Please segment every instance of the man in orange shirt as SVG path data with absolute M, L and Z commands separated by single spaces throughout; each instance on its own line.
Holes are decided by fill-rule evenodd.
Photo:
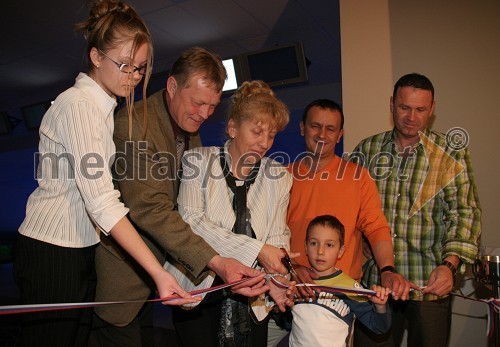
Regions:
M 308 223 L 318 215 L 330 214 L 336 216 L 346 228 L 345 244 L 346 248 L 343 258 L 336 265 L 354 279 L 359 281 L 362 273 L 362 236 L 366 237 L 374 252 L 379 268 L 388 268 L 383 274 L 397 282 L 398 286 L 385 284 L 396 292 L 398 297 L 407 296 L 409 288 L 402 277 L 394 274 L 394 255 L 389 226 L 383 213 L 377 188 L 366 169 L 344 160 L 335 154 L 335 148 L 343 135 L 344 116 L 341 107 L 331 100 L 319 99 L 309 104 L 305 109 L 300 128 L 306 144 L 307 155 L 290 166 L 294 179 L 290 199 L 287 221 L 292 233 L 291 240 L 291 251 L 301 253 L 300 257 L 293 259 L 299 264 L 305 267 L 300 274 L 310 278 L 309 264 L 305 255 L 304 239 Z
M 335 147 L 343 135 L 344 116 L 341 107 L 333 101 L 326 99 L 312 101 L 305 109 L 300 128 L 306 144 L 307 156 L 289 166 L 294 177 L 290 197 L 287 220 L 291 233 L 291 252 L 298 252 L 302 254 L 293 260 L 297 263 L 296 270 L 303 280 L 312 283 L 317 276 L 310 270 L 310 265 L 305 254 L 304 240 L 308 223 L 318 215 L 330 214 L 338 218 L 345 227 L 345 253 L 335 266 L 357 281 L 361 280 L 362 270 L 363 236 L 368 240 L 381 273 L 382 286 L 390 288 L 393 299 L 407 300 L 410 287 L 415 287 L 394 269 L 394 254 L 389 225 L 384 215 L 376 185 L 365 168 L 344 160 L 335 154 Z M 271 321 L 269 333 L 270 340 L 277 334 Z

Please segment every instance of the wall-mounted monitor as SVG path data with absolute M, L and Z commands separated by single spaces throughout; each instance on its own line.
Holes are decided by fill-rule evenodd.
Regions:
M 37 130 L 39 127 L 43 117 L 45 113 L 51 105 L 51 102 L 45 102 L 41 103 L 38 103 L 23 107 L 21 109 L 26 128 L 29 130 Z
M 298 42 L 291 44 L 278 46 L 271 48 L 243 54 L 240 57 L 243 80 L 263 80 L 271 86 L 277 86 L 308 81 L 307 67 L 302 43 Z

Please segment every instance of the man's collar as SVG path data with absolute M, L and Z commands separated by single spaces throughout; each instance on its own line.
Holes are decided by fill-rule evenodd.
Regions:
M 387 145 L 391 142 L 394 142 L 395 133 L 395 129 L 394 129 L 391 131 L 386 132 L 382 141 L 382 146 L 386 146 Z
M 394 127 L 393 130 L 386 133 L 382 141 L 382 146 L 385 146 L 389 144 L 390 143 L 395 143 L 395 138 L 396 130 Z M 431 132 L 429 128 L 425 128 L 423 132 L 424 135 L 428 137 L 429 137 Z M 420 138 L 419 143 L 421 145 L 422 145 L 422 141 Z M 417 144 L 416 147 L 418 146 Z

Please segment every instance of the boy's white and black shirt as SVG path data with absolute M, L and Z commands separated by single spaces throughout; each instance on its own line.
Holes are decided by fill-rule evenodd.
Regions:
M 384 333 L 390 328 L 391 320 L 389 309 L 383 314 L 376 312 L 374 306 L 366 297 L 353 294 L 330 293 L 323 290 L 316 299 L 308 302 L 297 302 L 292 310 L 293 316 L 292 329 L 290 335 L 290 346 L 351 346 L 355 319 L 359 320 L 375 333 Z M 356 288 L 362 288 L 357 282 L 339 270 L 332 274 L 315 280 L 316 284 L 327 286 L 338 286 Z

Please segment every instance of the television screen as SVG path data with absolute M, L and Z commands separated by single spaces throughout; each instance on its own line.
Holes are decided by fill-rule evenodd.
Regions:
M 39 128 L 42 119 L 45 113 L 48 109 L 50 107 L 50 103 L 38 103 L 32 105 L 26 106 L 21 109 L 25 123 L 26 128 L 29 130 L 35 130 Z
M 260 51 L 247 53 L 242 55 L 242 68 L 244 76 L 244 80 L 254 80 L 259 79 L 264 81 L 271 86 L 275 86 L 308 81 L 307 70 L 302 43 L 295 43 L 293 44 L 280 46 Z

